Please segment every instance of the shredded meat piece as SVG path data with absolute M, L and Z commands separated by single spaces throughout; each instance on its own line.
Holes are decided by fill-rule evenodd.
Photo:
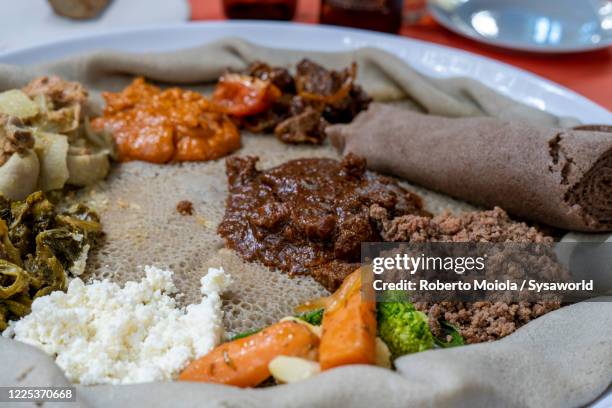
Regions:
M 349 123 L 357 113 L 367 108 L 372 100 L 359 85 L 355 84 L 356 68 L 355 64 L 349 68 L 339 71 L 329 70 L 305 58 L 296 66 L 296 85 L 298 89 L 298 94 L 302 93 L 314 96 L 319 96 L 326 103 L 321 107 L 323 116 L 329 123 Z
M 294 81 L 293 78 L 287 69 L 280 67 L 272 67 L 260 61 L 254 61 L 247 69 L 247 74 L 258 78 L 265 81 L 268 80 L 272 82 L 280 91 L 293 93 L 295 89 Z
M 270 66 L 258 61 L 251 64 L 242 74 L 273 84 L 281 93 L 264 112 L 234 118 L 242 128 L 257 133 L 274 132 L 282 142 L 294 144 L 304 143 L 321 144 L 326 136 L 324 131 L 329 123 L 348 123 L 361 111 L 367 108 L 372 99 L 355 82 L 356 64 L 340 71 L 329 70 L 305 58 L 297 64 L 295 77 L 286 68 Z
M 0 114 L 0 145 L 1 149 L 0 154 L 0 166 L 7 162 L 14 153 L 24 154 L 28 150 L 34 147 L 35 140 L 31 132 L 22 128 L 23 124 L 20 119 Z
M 301 91 L 313 94 L 328 96 L 332 95 L 340 90 L 347 81 L 351 77 L 352 73 L 350 69 L 345 69 L 341 71 L 334 71 L 325 69 L 324 67 L 308 59 L 303 59 L 296 65 L 296 82 Z
M 389 217 L 386 209 L 374 203 L 370 208 L 370 216 L 381 226 L 381 235 L 385 241 L 408 242 L 496 242 L 553 243 L 553 238 L 524 223 L 512 221 L 504 210 L 498 207 L 488 211 L 470 212 L 455 216 L 447 212 L 432 218 L 409 214 L 393 218 Z M 530 303 L 526 302 L 507 303 L 482 301 L 480 302 L 417 302 L 415 305 L 418 310 L 428 314 L 430 326 L 435 335 L 441 335 L 440 320 L 445 320 L 458 328 L 467 343 L 474 343 L 495 340 L 510 334 L 526 323 L 544 314 L 559 308 L 561 303 L 555 301 Z
M 192 202 L 187 200 L 183 200 L 179 202 L 178 201 L 176 208 L 177 212 L 182 215 L 184 216 L 188 216 L 193 215 L 194 210 Z
M 32 98 L 40 94 L 45 95 L 49 100 L 53 102 L 55 108 L 59 109 L 66 106 L 74 104 L 83 104 L 86 102 L 88 95 L 86 90 L 80 83 L 67 81 L 57 76 L 50 77 L 44 76 L 36 79 L 31 82 L 23 88 L 23 92 Z
M 325 139 L 325 129 L 328 124 L 322 116 L 320 112 L 309 107 L 305 111 L 295 116 L 290 117 L 278 125 L 275 129 L 276 136 L 283 142 L 293 144 L 305 143 L 316 144 L 322 144 Z

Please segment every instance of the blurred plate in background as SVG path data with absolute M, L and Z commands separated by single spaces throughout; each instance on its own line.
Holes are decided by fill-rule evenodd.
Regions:
M 501 47 L 533 52 L 556 53 L 578 52 L 599 49 L 612 45 L 612 1 L 608 0 L 429 0 L 428 8 L 434 18 L 445 27 L 457 33 L 482 42 Z
M 165 23 L 175 23 L 187 21 L 190 17 L 190 9 L 187 0 L 112 0 L 109 6 L 96 18 L 88 20 L 74 20 L 56 15 L 46 0 L 4 0 L 2 4 L 2 11 L 0 15 L 0 51 L 20 48 L 50 41 L 54 41 L 86 34 L 90 34 L 115 28 L 128 28 Z

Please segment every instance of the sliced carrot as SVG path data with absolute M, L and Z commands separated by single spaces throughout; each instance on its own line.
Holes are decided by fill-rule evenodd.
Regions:
M 299 305 L 295 309 L 296 313 L 304 313 L 319 309 L 325 309 L 331 312 L 336 308 L 338 304 L 341 304 L 348 299 L 349 295 L 356 291 L 360 291 L 362 272 L 361 274 L 361 269 L 357 269 L 343 280 L 341 285 L 332 295 L 311 300 Z
M 261 383 L 271 375 L 268 366 L 273 359 L 278 356 L 291 356 L 316 360 L 319 342 L 319 338 L 305 325 L 291 321 L 282 321 L 250 336 L 222 344 L 203 357 L 194 361 L 180 374 L 179 379 L 185 381 L 194 381 L 218 383 L 243 387 L 253 387 Z
M 361 271 L 359 270 L 348 277 L 349 281 L 344 285 L 332 296 L 333 300 L 325 311 L 322 324 L 322 334 L 319 352 L 321 369 L 324 370 L 343 365 L 352 364 L 376 364 L 376 310 L 375 301 L 363 299 L 359 286 L 355 286 L 356 282 L 361 282 Z M 356 278 L 355 274 L 359 274 L 359 279 Z

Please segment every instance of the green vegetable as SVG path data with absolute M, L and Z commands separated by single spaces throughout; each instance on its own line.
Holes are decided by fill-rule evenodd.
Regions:
M 240 333 L 239 333 L 229 338 L 228 341 L 232 341 L 243 338 L 248 337 L 261 331 L 261 329 L 253 329 Z
M 297 315 L 295 317 L 308 323 L 317 326 L 321 324 L 324 310 L 320 309 L 313 311 Z M 229 338 L 228 341 L 231 341 L 247 337 L 257 333 L 263 329 L 252 329 L 235 335 Z
M 0 260 L 0 299 L 8 299 L 14 295 L 22 293 L 26 288 L 27 290 L 30 281 L 26 271 L 18 266 L 10 262 L 4 260 Z
M 319 309 L 317 310 L 316 310 L 297 315 L 296 317 L 299 319 L 304 321 L 312 325 L 318 326 L 321 325 L 323 317 L 324 309 Z
M 378 331 L 381 338 L 387 345 L 394 359 L 406 354 L 423 351 L 433 348 L 435 343 L 434 338 L 429 327 L 427 315 L 415 309 L 414 305 L 410 301 L 406 300 L 405 294 L 401 294 L 390 292 L 385 297 L 382 302 L 378 303 L 377 309 Z
M 76 273 L 82 271 L 84 255 L 101 232 L 101 226 L 97 215 L 84 205 L 76 205 L 63 213 L 58 213 L 55 207 L 41 191 L 32 194 L 22 201 L 12 201 L 0 196 L 0 331 L 5 329 L 9 321 L 22 317 L 29 313 L 33 299 L 67 287 L 67 275 L 69 271 Z
M 442 348 L 446 348 L 464 345 L 465 341 L 458 329 L 447 321 L 441 321 L 440 323 L 442 330 L 442 336 L 439 338 L 435 338 L 435 344 Z M 450 339 L 447 338 L 450 336 Z

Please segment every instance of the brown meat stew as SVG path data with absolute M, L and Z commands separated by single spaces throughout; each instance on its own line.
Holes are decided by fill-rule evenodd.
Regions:
M 311 60 L 305 59 L 297 63 L 294 76 L 285 68 L 270 66 L 262 62 L 253 62 L 243 74 L 272 83 L 280 92 L 281 96 L 273 102 L 270 108 L 259 114 L 243 117 L 238 120 L 240 126 L 256 133 L 274 132 L 281 141 L 292 144 L 322 144 L 325 138 L 325 129 L 329 124 L 348 123 L 361 111 L 366 109 L 372 100 L 362 88 L 355 83 L 357 72 L 356 63 L 342 70 L 329 70 Z
M 335 290 L 346 276 L 359 266 L 361 243 L 382 240 L 377 222 L 370 217 L 370 207 L 376 205 L 386 209 L 389 215 L 398 216 L 409 214 L 429 215 L 423 208 L 421 198 L 399 186 L 393 179 L 367 172 L 365 159 L 349 154 L 341 162 L 330 159 L 303 159 L 290 161 L 275 168 L 263 171 L 256 169 L 258 157 L 233 157 L 226 160 L 229 191 L 225 215 L 217 231 L 225 240 L 227 246 L 235 250 L 247 261 L 259 261 L 270 268 L 277 268 L 292 274 L 310 274 L 327 289 Z

